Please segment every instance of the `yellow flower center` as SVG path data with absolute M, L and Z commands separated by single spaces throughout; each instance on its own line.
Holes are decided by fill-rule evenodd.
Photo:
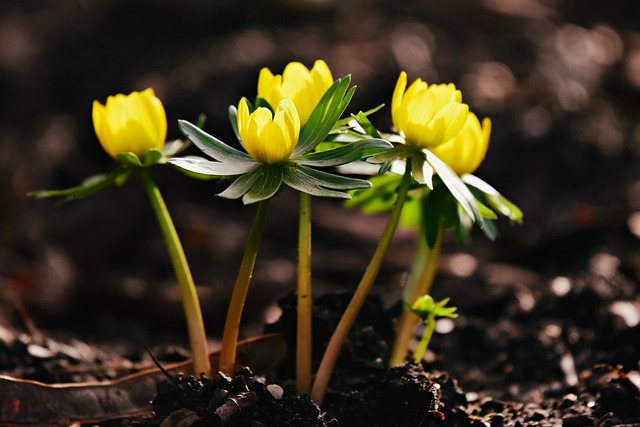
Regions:
M 242 143 L 249 155 L 259 163 L 272 164 L 283 162 L 289 158 L 298 141 L 300 129 L 300 121 L 294 102 L 289 99 L 283 99 L 278 105 L 274 116 L 268 108 L 261 107 L 250 113 L 247 99 L 243 98 L 240 102 L 238 109 L 238 129 Z

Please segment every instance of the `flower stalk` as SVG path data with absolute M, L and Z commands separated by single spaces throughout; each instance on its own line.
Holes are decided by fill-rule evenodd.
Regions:
M 320 364 L 312 390 L 311 397 L 318 405 L 322 405 L 328 385 L 341 349 L 351 328 L 355 321 L 359 312 L 377 277 L 398 225 L 403 206 L 406 200 L 411 180 L 411 166 L 408 162 L 403 177 L 399 187 L 395 203 L 390 213 L 387 223 L 371 260 L 354 294 L 329 342 Z
M 414 301 L 421 295 L 429 294 L 437 271 L 441 253 L 443 228 L 441 224 L 439 231 L 438 237 L 433 248 L 429 247 L 422 232 L 419 237 L 418 246 L 416 253 L 416 261 L 413 265 L 407 288 L 404 293 L 404 301 Z M 395 343 L 391 353 L 390 366 L 402 365 L 405 361 L 409 346 L 416 326 L 420 319 L 409 308 L 405 306 L 399 319 L 398 324 Z
M 311 271 L 311 196 L 300 191 L 298 264 L 297 305 L 297 328 L 296 361 L 296 392 L 300 395 L 309 394 L 311 390 L 312 372 L 312 294 Z
M 145 168 L 140 168 L 138 173 L 146 193 L 152 206 L 163 235 L 175 273 L 181 294 L 187 325 L 190 347 L 192 355 L 194 374 L 203 373 L 208 376 L 211 372 L 210 362 L 208 352 L 206 335 L 199 301 L 190 269 L 175 227 L 160 191 Z
M 258 250 L 264 226 L 270 199 L 266 199 L 259 202 L 252 226 L 248 237 L 243 256 L 234 287 L 226 318 L 222 341 L 219 370 L 224 373 L 231 376 L 234 374 L 239 330 L 242 314 L 254 268 Z

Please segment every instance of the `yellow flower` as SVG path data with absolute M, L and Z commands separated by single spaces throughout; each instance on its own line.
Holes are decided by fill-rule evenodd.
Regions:
M 461 92 L 455 88 L 454 84 L 429 85 L 420 79 L 416 79 L 405 92 L 407 81 L 407 74 L 403 71 L 399 77 L 393 94 L 391 107 L 393 123 L 398 133 L 405 138 L 406 144 L 420 148 L 431 148 L 446 142 L 454 137 L 463 127 L 466 121 L 468 112 L 468 105 L 461 103 Z
M 243 98 L 240 102 L 238 110 L 238 130 L 243 146 L 251 157 L 259 163 L 274 164 L 288 159 L 296 145 L 298 141 L 300 130 L 300 120 L 294 102 L 290 99 L 282 99 L 278 105 L 274 116 L 268 108 L 260 107 L 250 114 L 247 99 Z
M 167 122 L 165 110 L 161 102 L 155 95 L 153 89 L 149 88 L 141 92 L 133 92 L 129 95 L 119 94 L 107 97 L 106 106 L 94 100 L 92 113 L 95 132 L 102 146 L 109 155 L 114 158 L 120 153 L 131 152 L 138 156 L 146 154 L 153 149 L 161 149 L 165 142 L 167 130 Z
M 491 122 L 489 118 L 485 118 L 481 124 L 476 115 L 470 112 L 464 127 L 454 138 L 444 144 L 437 146 L 431 150 L 435 155 L 448 165 L 459 175 L 469 174 L 475 171 L 479 166 L 485 157 L 489 143 L 491 131 Z
M 260 72 L 258 82 L 258 96 L 264 99 L 273 107 L 279 104 L 282 99 L 289 98 L 293 100 L 299 115 L 301 127 L 307 122 L 313 110 L 329 87 L 333 84 L 334 80 L 326 63 L 322 60 L 316 60 L 311 71 L 300 62 L 291 62 L 285 68 L 282 75 L 273 75 L 268 68 L 263 68 Z

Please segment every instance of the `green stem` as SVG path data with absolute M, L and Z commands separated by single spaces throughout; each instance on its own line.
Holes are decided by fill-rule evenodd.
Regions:
M 418 297 L 429 293 L 438 268 L 442 244 L 443 227 L 441 225 L 438 232 L 438 237 L 433 248 L 429 248 L 423 235 L 419 236 L 419 243 L 417 254 L 420 258 L 422 265 L 418 265 L 414 262 L 409 283 L 403 297 L 405 302 L 412 305 Z M 402 365 L 405 361 L 409 345 L 413 336 L 414 331 L 419 319 L 409 308 L 405 306 L 399 319 L 396 337 L 390 360 L 390 366 Z
M 414 362 L 419 363 L 422 359 L 426 351 L 434 331 L 436 322 L 435 319 L 435 315 L 431 314 L 425 321 L 426 327 L 421 340 L 418 345 L 414 354 Z
M 366 298 L 369 293 L 381 267 L 382 263 L 394 236 L 407 195 L 411 179 L 411 173 L 410 162 L 407 162 L 405 173 L 399 187 L 397 197 L 380 240 L 372 258 L 354 294 L 330 340 L 319 367 L 313 387 L 311 397 L 318 405 L 322 404 L 334 367 L 343 344 Z
M 297 338 L 296 361 L 296 390 L 298 395 L 309 394 L 311 390 L 312 365 L 312 297 L 311 272 L 311 195 L 300 192 L 299 230 L 298 269 L 297 308 Z
M 245 248 L 243 256 L 236 280 L 228 310 L 224 328 L 220 357 L 220 363 L 219 370 L 227 375 L 232 376 L 235 372 L 235 364 L 240 322 L 254 267 L 260 241 L 264 227 L 267 212 L 270 198 L 259 202 L 259 203 Z
M 144 188 L 147 194 L 163 234 L 174 270 L 181 294 L 187 325 L 194 372 L 196 374 L 203 373 L 210 376 L 211 370 L 208 352 L 206 335 L 200 305 L 193 279 L 178 235 L 161 193 L 148 173 L 145 169 L 140 169 L 139 174 Z

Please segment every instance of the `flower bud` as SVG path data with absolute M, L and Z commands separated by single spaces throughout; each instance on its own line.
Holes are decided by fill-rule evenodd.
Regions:
M 140 157 L 153 149 L 161 149 L 165 142 L 167 130 L 167 122 L 165 110 L 161 102 L 155 95 L 153 89 L 149 88 L 141 92 L 133 92 L 129 95 L 119 94 L 108 97 L 105 106 L 94 100 L 92 113 L 95 132 L 102 146 L 109 155 L 114 158 L 121 153 L 130 152 Z

